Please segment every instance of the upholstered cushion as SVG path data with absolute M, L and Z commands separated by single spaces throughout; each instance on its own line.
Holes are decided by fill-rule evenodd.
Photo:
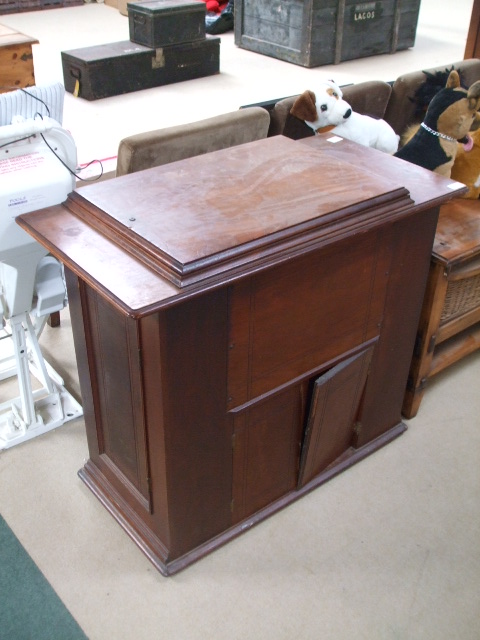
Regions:
M 290 111 L 298 95 L 294 95 L 280 100 L 276 103 L 270 113 L 271 123 L 270 121 L 269 136 L 282 135 L 294 139 L 299 139 L 314 135 L 312 130 L 302 121 L 290 114 Z
M 378 119 L 384 118 L 385 113 L 392 91 L 391 85 L 385 82 L 375 80 L 373 81 L 367 81 L 349 85 L 342 87 L 343 97 L 350 105 L 355 112 Z
M 385 113 L 385 120 L 390 124 L 397 134 L 402 135 L 408 126 L 414 123 L 413 122 L 416 106 L 412 98 L 414 97 L 417 90 L 425 80 L 425 74 L 422 69 L 400 76 L 393 84 L 391 97 Z M 474 82 L 480 78 L 480 60 L 476 59 L 469 59 L 450 64 L 424 70 L 431 73 L 442 72 L 453 67 L 460 72 L 461 80 L 467 88 Z
M 366 115 L 379 119 L 383 118 L 391 93 L 391 87 L 388 83 L 381 81 L 367 81 L 341 87 L 344 99 L 348 102 L 354 111 Z M 298 139 L 313 135 L 313 131 L 304 123 L 290 114 L 290 110 L 298 96 L 293 96 L 277 101 L 271 112 L 271 122 L 268 136 L 281 134 L 294 139 Z
M 195 122 L 133 135 L 122 140 L 119 144 L 116 175 L 118 176 L 169 163 L 174 161 L 249 142 L 267 137 L 270 120 L 269 112 L 260 107 L 250 107 Z

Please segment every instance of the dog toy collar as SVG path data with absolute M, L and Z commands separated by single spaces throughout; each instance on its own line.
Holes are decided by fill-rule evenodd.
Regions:
M 450 141 L 455 142 L 458 141 L 454 138 L 436 131 L 427 126 L 423 121 L 420 126 L 422 127 L 431 134 L 441 138 Z
M 315 132 L 317 134 L 326 133 L 334 129 L 336 125 L 326 125 L 326 126 L 316 129 Z

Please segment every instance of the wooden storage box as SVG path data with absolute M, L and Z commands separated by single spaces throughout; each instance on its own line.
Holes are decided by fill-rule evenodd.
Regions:
M 38 40 L 27 35 L 23 34 L 3 25 L 0 25 L 0 93 L 4 93 L 16 89 L 35 85 L 34 66 L 33 62 L 32 45 L 38 43 Z
M 201 41 L 154 49 L 126 41 L 107 44 L 62 52 L 62 60 L 65 90 L 88 100 L 94 100 L 215 74 L 219 72 L 219 60 L 220 38 L 209 37 Z
M 155 0 L 142 2 L 127 3 L 130 41 L 150 47 L 160 47 L 202 40 L 205 38 L 205 23 L 206 5 L 202 0 Z
M 312 0 L 308 2 L 301 0 L 238 0 L 235 4 L 235 43 L 243 48 L 307 67 L 314 67 L 379 54 L 390 53 L 414 46 L 420 4 L 420 0 L 379 0 L 371 2 L 360 2 L 353 0 Z

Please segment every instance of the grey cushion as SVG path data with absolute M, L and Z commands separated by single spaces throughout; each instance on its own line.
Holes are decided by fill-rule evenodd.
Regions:
M 116 175 L 119 176 L 183 159 L 257 140 L 267 137 L 270 120 L 269 112 L 260 107 L 250 107 L 195 122 L 137 134 L 123 139 L 119 144 Z

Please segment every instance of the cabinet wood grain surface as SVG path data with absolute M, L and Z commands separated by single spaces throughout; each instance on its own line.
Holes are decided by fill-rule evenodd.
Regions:
M 64 204 L 20 217 L 19 223 L 65 263 L 90 457 L 80 472 L 81 477 L 163 575 L 173 574 L 332 477 L 404 432 L 401 409 L 427 275 L 439 205 L 455 196 L 451 182 L 408 163 L 344 140 L 334 143 L 328 135 L 297 142 L 278 136 L 78 189 Z M 211 173 L 217 175 L 218 188 L 211 190 Z

